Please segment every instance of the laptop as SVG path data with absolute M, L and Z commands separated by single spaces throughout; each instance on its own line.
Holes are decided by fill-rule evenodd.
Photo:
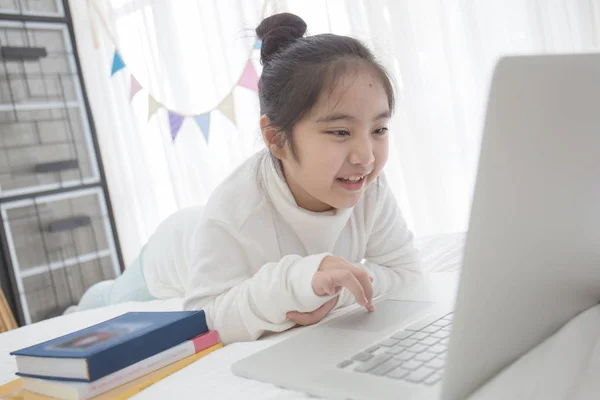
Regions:
M 576 315 L 600 301 L 600 57 L 596 54 L 508 56 L 500 59 L 494 70 L 488 100 L 477 175 L 462 266 L 454 296 L 442 296 L 434 290 L 431 296 L 410 297 L 403 288 L 377 300 L 373 314 L 361 308 L 305 329 L 232 365 L 234 374 L 329 399 L 462 399 L 476 397 L 477 389 L 557 330 Z M 429 279 L 421 287 L 432 287 Z

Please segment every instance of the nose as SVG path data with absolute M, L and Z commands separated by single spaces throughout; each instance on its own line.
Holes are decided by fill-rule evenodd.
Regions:
M 367 133 L 368 134 L 362 135 L 355 135 L 352 142 L 351 147 L 351 151 L 349 157 L 349 163 L 353 165 L 357 165 L 366 166 L 372 164 L 375 160 L 373 152 L 373 147 L 371 135 Z

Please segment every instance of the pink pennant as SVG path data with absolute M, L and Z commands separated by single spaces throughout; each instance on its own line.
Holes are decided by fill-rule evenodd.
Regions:
M 142 87 L 133 75 L 131 75 L 130 90 L 130 100 L 137 94 Z
M 258 92 L 258 76 L 254 68 L 251 60 L 249 60 L 239 81 L 239 85 L 245 87 L 254 91 Z

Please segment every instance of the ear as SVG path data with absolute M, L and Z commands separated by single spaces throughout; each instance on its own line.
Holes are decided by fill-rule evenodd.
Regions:
M 261 116 L 260 121 L 260 126 L 264 142 L 267 147 L 272 154 L 281 161 L 285 156 L 285 147 L 283 139 L 283 133 L 279 131 L 277 127 L 272 125 L 269 119 L 266 114 Z

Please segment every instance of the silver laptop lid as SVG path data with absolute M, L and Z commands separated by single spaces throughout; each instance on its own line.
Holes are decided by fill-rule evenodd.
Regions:
M 507 57 L 501 60 L 495 70 L 491 87 L 465 253 L 443 388 L 443 399 L 463 399 L 498 372 L 553 333 L 576 314 L 600 301 L 600 55 L 596 54 Z

